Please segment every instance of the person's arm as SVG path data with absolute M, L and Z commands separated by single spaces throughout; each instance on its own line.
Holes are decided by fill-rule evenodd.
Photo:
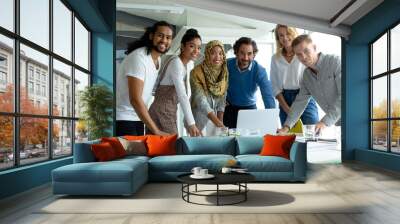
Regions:
M 160 131 L 160 130 L 156 125 L 150 116 L 145 104 L 142 99 L 142 95 L 144 83 L 141 79 L 135 77 L 129 76 L 128 75 L 128 80 L 129 96 L 130 102 L 136 113 L 139 117 L 144 123 L 154 134 L 159 135 L 166 135 L 167 133 Z
M 220 121 L 223 122 L 223 118 L 226 105 L 226 100 L 227 92 L 225 92 L 224 95 L 216 100 L 216 104 L 217 116 Z
M 207 116 L 214 124 L 215 126 L 220 127 L 224 127 L 224 125 L 222 121 L 223 120 L 220 120 L 218 116 L 217 114 L 216 116 L 214 112 L 210 112 Z M 220 116 L 223 116 L 223 112 L 222 111 L 222 115 L 218 115 Z M 219 113 L 221 112 L 216 112 Z
M 178 101 L 180 104 L 183 111 L 186 124 L 190 126 L 195 124 L 195 121 L 192 112 L 190 104 L 189 98 L 186 93 L 186 90 L 184 81 L 184 77 L 185 73 L 184 68 L 179 65 L 178 62 L 179 58 L 175 60 L 177 61 L 172 61 L 166 71 L 166 75 L 170 76 L 176 91 L 178 99 Z
M 333 104 L 326 113 L 324 117 L 320 120 L 327 126 L 330 126 L 334 124 L 340 119 L 341 115 L 341 63 L 339 58 L 335 57 L 336 62 L 331 63 L 335 63 L 334 70 L 334 80 L 338 95 L 334 96 L 330 96 L 335 99 L 333 100 Z
M 260 67 L 258 70 L 257 77 L 257 83 L 260 89 L 264 103 L 265 108 L 267 109 L 271 108 L 275 108 L 275 101 L 272 92 L 272 88 L 271 83 L 268 79 L 267 73 L 266 73 L 265 69 Z
M 178 100 L 180 104 L 183 111 L 185 120 L 187 125 L 187 129 L 189 133 L 190 136 L 199 136 L 203 135 L 201 133 L 195 124 L 195 121 L 192 112 L 190 104 L 189 98 L 186 93 L 186 90 L 184 81 L 184 77 L 186 71 L 180 66 L 177 60 L 180 60 L 178 59 L 174 60 L 176 61 L 172 61 L 166 71 L 166 76 L 170 75 L 177 94 Z

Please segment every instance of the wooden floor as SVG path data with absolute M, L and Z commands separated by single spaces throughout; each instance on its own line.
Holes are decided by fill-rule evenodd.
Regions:
M 209 224 L 218 224 L 222 223 L 235 224 L 242 223 L 249 224 L 270 223 L 302 223 L 306 224 L 321 223 L 337 223 L 341 224 L 352 223 L 363 223 L 396 224 L 400 223 L 400 175 L 383 170 L 356 163 L 347 163 L 330 165 L 314 164 L 310 165 L 308 182 L 319 184 L 347 201 L 361 201 L 367 204 L 360 213 L 354 214 L 243 214 L 130 214 L 37 214 L 33 213 L 36 209 L 54 199 L 48 186 L 44 186 L 0 202 L 0 223 L 25 223 L 29 224 L 76 223 L 92 224 L 96 223 L 113 224 L 159 224 Z

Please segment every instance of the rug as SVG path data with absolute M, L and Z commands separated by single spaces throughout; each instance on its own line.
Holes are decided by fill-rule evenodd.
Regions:
M 278 183 L 258 183 L 248 185 L 249 189 L 247 201 L 236 205 L 216 206 L 208 206 L 192 204 L 183 201 L 181 197 L 181 185 L 177 183 L 149 183 L 142 187 L 135 195 L 128 197 L 105 197 L 89 196 L 85 197 L 79 196 L 64 196 L 56 197 L 55 200 L 41 207 L 36 213 L 73 214 L 96 214 L 157 213 L 268 213 L 360 213 L 360 208 L 356 204 L 347 202 L 333 193 L 316 184 L 298 184 L 290 183 L 286 184 Z M 206 203 L 211 204 L 215 203 L 215 196 L 194 196 L 190 199 L 199 203 Z M 215 185 L 201 185 L 198 190 L 210 190 L 215 189 Z M 224 197 L 223 202 L 228 203 L 239 198 L 231 197 Z M 235 186 L 224 187 L 226 191 Z

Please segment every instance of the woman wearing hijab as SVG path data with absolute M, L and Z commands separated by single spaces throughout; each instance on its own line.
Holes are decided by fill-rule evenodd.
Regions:
M 216 127 L 224 127 L 223 122 L 223 115 L 225 106 L 225 102 L 228 84 L 228 74 L 226 62 L 226 58 L 222 42 L 217 40 L 213 40 L 206 45 L 205 52 L 205 58 L 202 63 L 196 66 L 191 72 L 190 82 L 192 94 L 191 99 L 191 105 L 195 121 L 199 130 L 203 132 L 204 135 L 209 136 L 216 135 Z
M 188 29 L 182 38 L 181 43 L 181 51 L 179 56 L 172 56 L 166 63 L 160 74 L 155 86 L 153 90 L 155 97 L 154 101 L 149 110 L 150 115 L 159 128 L 164 132 L 175 134 L 178 132 L 177 125 L 177 104 L 180 104 L 184 114 L 185 122 L 185 126 L 187 129 L 190 136 L 200 136 L 201 134 L 195 123 L 192 113 L 188 95 L 186 93 L 186 89 L 185 82 L 187 74 L 186 66 L 191 60 L 195 60 L 199 56 L 201 48 L 201 38 L 196 29 Z

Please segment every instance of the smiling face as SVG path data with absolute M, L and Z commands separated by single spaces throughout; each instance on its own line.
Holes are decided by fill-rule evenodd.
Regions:
M 318 53 L 316 50 L 316 46 L 311 42 L 303 41 L 295 46 L 293 49 L 297 57 L 305 66 L 310 67 L 314 67 L 318 60 Z
M 150 35 L 150 39 L 152 42 L 152 49 L 156 51 L 161 54 L 162 54 L 166 53 L 169 49 L 172 41 L 172 38 L 173 32 L 170 27 L 166 26 L 159 26 L 154 33 Z
M 279 27 L 277 30 L 277 35 L 280 45 L 286 49 L 289 49 L 291 46 L 293 40 L 292 35 L 289 34 L 287 27 Z
M 253 47 L 252 44 L 242 44 L 239 48 L 237 53 L 236 54 L 237 59 L 239 68 L 242 69 L 244 69 L 248 67 L 253 59 L 254 59 L 255 55 L 253 51 Z
M 219 46 L 214 46 L 210 51 L 210 63 L 213 65 L 217 65 L 219 66 L 223 64 L 224 57 L 224 53 L 221 47 Z
M 186 43 L 181 45 L 181 54 L 185 59 L 192 60 L 196 60 L 199 55 L 201 48 L 201 41 L 199 38 L 195 38 L 190 41 L 186 42 Z

